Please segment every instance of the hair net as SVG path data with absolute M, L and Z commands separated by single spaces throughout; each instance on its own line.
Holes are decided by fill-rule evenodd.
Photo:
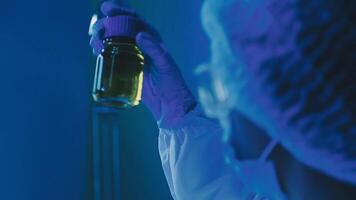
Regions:
M 207 34 L 211 39 L 211 59 L 206 63 L 198 67 L 197 72 L 201 81 L 199 89 L 199 95 L 203 106 L 208 115 L 218 118 L 225 130 L 223 138 L 227 143 L 231 129 L 229 115 L 232 110 L 236 109 L 260 126 L 272 137 L 279 142 L 298 159 L 308 165 L 336 178 L 356 184 L 356 81 L 356 48 L 355 39 L 356 31 L 354 22 L 356 5 L 354 1 L 348 0 L 317 0 L 313 1 L 303 0 L 288 0 L 284 1 L 270 0 L 252 0 L 248 1 L 238 0 L 205 0 L 202 12 L 202 22 Z

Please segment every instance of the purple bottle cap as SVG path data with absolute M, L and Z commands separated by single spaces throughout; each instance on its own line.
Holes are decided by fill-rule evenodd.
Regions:
M 110 37 L 121 36 L 125 36 L 135 38 L 138 33 L 142 31 L 144 26 L 142 22 L 138 19 L 136 17 L 130 16 L 116 16 L 112 17 L 107 17 L 103 22 L 105 29 L 104 38 Z

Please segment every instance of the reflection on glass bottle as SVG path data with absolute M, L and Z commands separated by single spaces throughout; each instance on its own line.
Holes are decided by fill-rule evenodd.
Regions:
M 121 37 L 109 37 L 103 40 L 104 48 L 97 59 L 93 91 L 93 98 L 99 105 L 120 108 L 126 108 L 138 105 L 141 99 L 143 82 L 143 76 L 144 58 L 142 53 L 136 45 L 134 39 L 127 37 L 119 36 Z

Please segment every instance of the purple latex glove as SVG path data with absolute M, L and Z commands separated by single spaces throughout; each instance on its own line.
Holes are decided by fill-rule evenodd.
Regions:
M 177 65 L 172 57 L 165 48 L 157 32 L 148 24 L 132 9 L 116 4 L 109 2 L 104 2 L 101 7 L 101 11 L 105 16 L 112 17 L 119 15 L 124 15 L 136 17 L 138 19 L 145 25 L 145 32 L 139 33 L 136 37 L 136 42 L 139 47 L 145 56 L 146 62 L 144 73 L 143 94 L 142 99 L 143 103 L 147 106 L 159 123 L 160 127 L 171 127 L 181 119 L 182 117 L 196 106 L 196 100 L 188 88 L 183 78 Z M 92 37 L 90 43 L 96 55 L 100 53 L 103 47 L 102 42 L 103 36 L 105 31 L 103 25 L 104 18 L 94 24 Z

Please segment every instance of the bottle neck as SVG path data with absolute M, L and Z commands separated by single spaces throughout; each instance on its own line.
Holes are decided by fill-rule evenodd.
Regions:
M 114 37 L 110 37 L 104 38 L 103 42 L 105 43 L 103 44 L 109 44 L 113 45 L 123 43 L 136 44 L 136 42 L 134 38 L 125 36 L 116 36 Z
M 113 54 L 124 53 L 134 55 L 138 57 L 139 59 L 143 61 L 144 59 L 142 53 L 139 48 L 136 44 L 135 39 L 128 37 L 119 36 L 117 37 L 109 37 L 104 39 L 103 42 L 103 43 L 105 47 L 102 53 L 103 54 Z

